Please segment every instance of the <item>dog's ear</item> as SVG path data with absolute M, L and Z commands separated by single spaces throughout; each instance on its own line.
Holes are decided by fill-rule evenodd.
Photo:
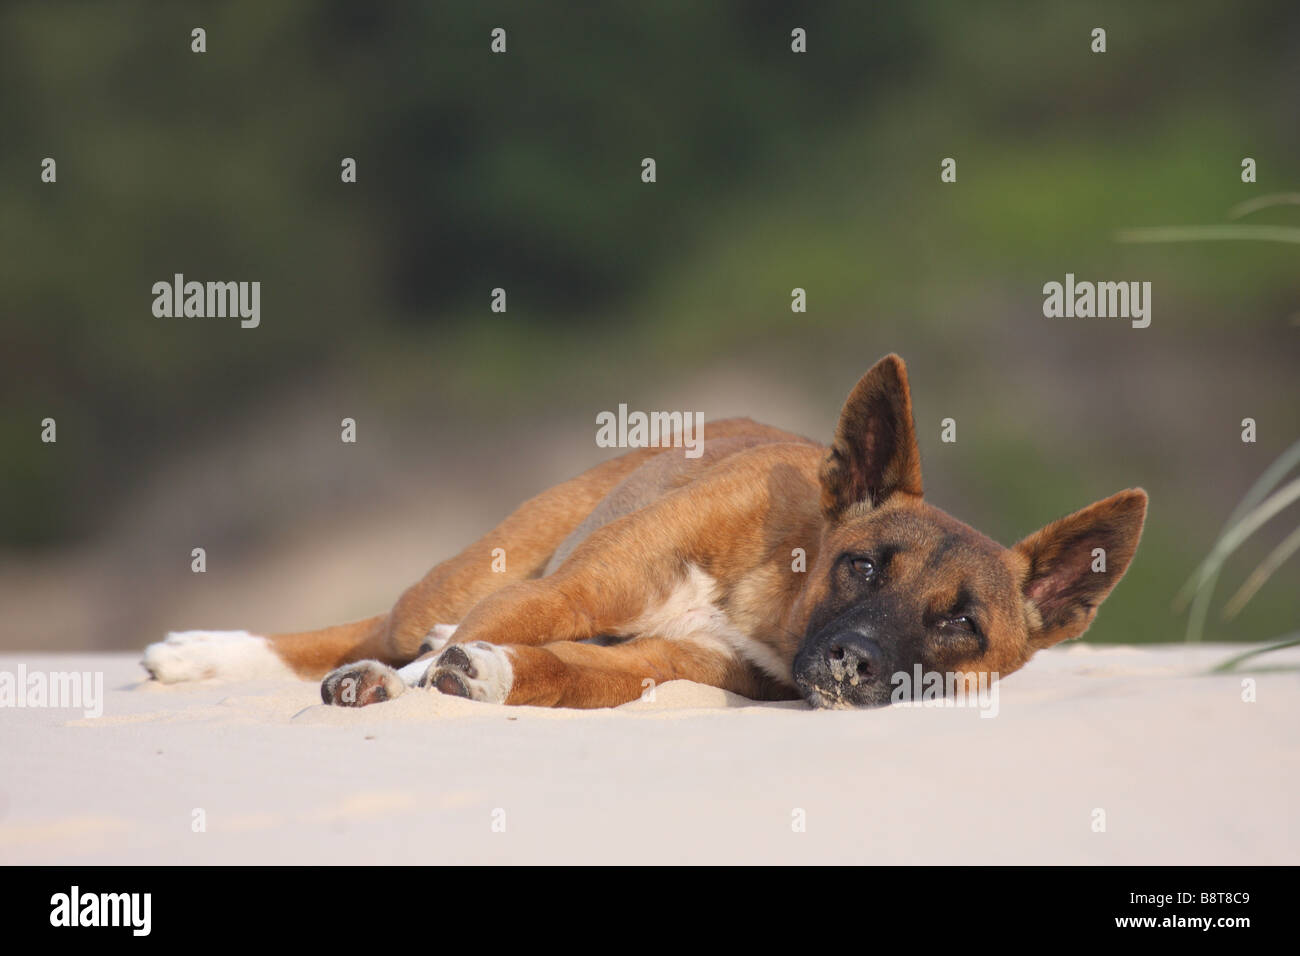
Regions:
M 829 521 L 837 521 L 850 506 L 865 501 L 876 507 L 894 493 L 922 495 L 921 472 L 905 364 L 897 355 L 891 354 L 877 362 L 859 381 L 850 394 L 843 408 L 832 444 L 820 472 L 822 510 Z
M 1027 560 L 1023 592 L 1031 623 L 1029 640 L 1032 651 L 1081 635 L 1093 621 L 1097 608 L 1123 576 L 1138 546 L 1146 513 L 1147 495 L 1142 489 L 1128 489 L 1053 522 L 1018 543 L 1013 549 Z

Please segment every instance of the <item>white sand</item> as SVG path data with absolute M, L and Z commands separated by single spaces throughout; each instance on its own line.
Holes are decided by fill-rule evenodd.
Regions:
M 517 862 L 1047 863 L 1300 863 L 1300 675 L 1295 670 L 1228 676 L 1202 674 L 1241 647 L 1100 647 L 1080 644 L 1046 653 L 1000 685 L 997 718 L 982 718 L 976 709 L 888 709 L 865 712 L 811 712 L 801 704 L 756 704 L 704 686 L 679 681 L 659 688 L 656 702 L 597 712 L 507 708 L 412 691 L 396 701 L 359 710 L 322 707 L 316 683 L 290 681 L 162 686 L 142 681 L 136 655 L 0 655 L 0 671 L 95 671 L 104 673 L 104 716 L 85 719 L 78 710 L 0 709 L 0 863 L 312 863 L 323 864 Z M 1269 665 L 1300 666 L 1300 652 L 1268 657 Z M 1256 681 L 1256 703 L 1242 702 L 1243 675 Z M 1105 833 L 1092 831 L 1096 808 L 1105 810 Z M 205 811 L 206 832 L 193 830 L 195 808 Z M 795 810 L 803 810 L 806 832 L 794 831 Z

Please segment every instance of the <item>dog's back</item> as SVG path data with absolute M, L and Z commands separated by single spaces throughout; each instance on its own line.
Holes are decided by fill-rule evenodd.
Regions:
M 553 573 L 592 532 L 613 521 L 644 508 L 665 494 L 688 485 L 723 460 L 758 446 L 777 443 L 800 443 L 819 448 L 819 444 L 803 437 L 745 418 L 731 418 L 706 425 L 707 439 L 698 458 L 689 458 L 675 448 L 666 446 L 658 453 L 644 461 L 605 495 L 555 551 L 543 570 L 543 576 Z

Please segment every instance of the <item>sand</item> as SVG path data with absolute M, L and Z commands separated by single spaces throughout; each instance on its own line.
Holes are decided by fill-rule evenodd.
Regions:
M 658 687 L 656 698 L 605 711 L 563 711 L 484 705 L 422 691 L 360 710 L 323 707 L 315 682 L 284 680 L 163 686 L 145 681 L 134 654 L 0 655 L 0 672 L 86 671 L 104 674 L 103 716 L 52 708 L 0 708 L 0 862 L 52 864 L 397 863 L 876 863 L 1293 864 L 1299 861 L 1300 652 L 1274 653 L 1265 672 L 1210 677 L 1205 671 L 1242 647 L 1120 647 L 1077 644 L 1047 652 L 999 685 L 995 718 L 975 708 L 897 708 L 852 712 L 813 712 L 801 704 L 757 704 L 712 688 L 680 681 Z M 1254 702 L 1243 701 L 1243 680 L 1253 680 Z

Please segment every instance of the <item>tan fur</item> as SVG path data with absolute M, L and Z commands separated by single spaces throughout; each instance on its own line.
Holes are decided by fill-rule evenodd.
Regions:
M 275 651 L 300 674 L 312 677 L 365 658 L 398 667 L 412 661 L 433 624 L 459 624 L 453 642 L 507 645 L 515 674 L 507 703 L 579 707 L 613 706 L 639 697 L 645 680 L 688 678 L 763 699 L 795 696 L 792 682 L 764 672 L 754 661 L 792 661 L 811 623 L 828 605 L 837 558 L 887 533 L 905 545 L 891 573 L 907 578 L 918 615 L 939 614 L 956 599 L 958 588 L 975 589 L 988 608 L 986 649 L 958 638 L 926 644 L 934 663 L 971 672 L 1012 673 L 1038 648 L 1081 633 L 1133 557 L 1144 513 L 1145 493 L 1130 490 L 1048 526 L 1009 550 L 924 502 L 906 371 L 898 356 L 888 356 L 869 371 L 851 392 L 830 447 L 742 418 L 707 424 L 703 457 L 686 460 L 679 448 L 641 449 L 607 462 L 526 502 L 492 531 L 403 593 L 389 613 L 317 632 L 273 636 Z M 690 636 L 641 633 L 636 627 L 671 608 L 692 576 L 710 583 L 717 604 L 701 620 L 725 619 L 728 627 Z M 1108 573 L 1094 578 L 1081 573 L 1079 548 L 1108 547 Z M 505 548 L 508 572 L 492 572 L 492 549 Z M 727 650 L 738 634 L 756 643 L 748 654 Z M 611 647 L 575 641 L 611 636 L 630 639 Z M 796 548 L 806 554 L 806 572 L 791 569 Z

